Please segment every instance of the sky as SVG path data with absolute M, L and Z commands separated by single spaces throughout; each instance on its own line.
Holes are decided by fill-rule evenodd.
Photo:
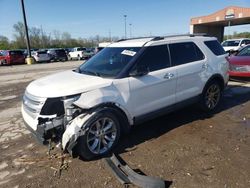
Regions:
M 127 15 L 126 21 L 127 25 L 127 37 L 136 37 L 140 36 L 178 34 L 189 33 L 190 18 L 200 16 L 211 14 L 226 7 L 231 6 L 250 7 L 250 0 L 122 0 L 35 0 L 24 0 L 28 25 L 30 27 L 42 27 L 47 34 L 51 33 L 53 36 L 54 30 L 70 33 L 72 38 L 86 38 L 93 37 L 97 35 L 105 37 L 113 36 L 120 37 L 124 37 L 125 33 L 125 22 L 124 15 Z M 0 34 L 12 39 L 14 31 L 13 25 L 19 21 L 23 22 L 20 0 L 0 0 Z M 250 31 L 250 25 L 231 27 L 229 32 L 226 28 L 225 33 L 230 32 L 231 34 L 235 31 L 237 32 Z

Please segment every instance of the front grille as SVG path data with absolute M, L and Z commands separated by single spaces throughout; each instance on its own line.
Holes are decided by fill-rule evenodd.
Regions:
M 23 103 L 24 109 L 31 117 L 36 118 L 40 112 L 46 100 L 46 98 L 38 97 L 32 95 L 27 92 L 25 92 L 25 95 L 23 97 Z

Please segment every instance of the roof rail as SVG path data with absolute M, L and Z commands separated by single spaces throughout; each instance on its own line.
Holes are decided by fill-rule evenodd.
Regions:
M 191 37 L 200 36 L 210 36 L 206 33 L 197 33 L 191 34 L 187 33 L 189 34 L 182 34 L 172 35 L 164 36 L 164 38 L 177 37 L 187 36 Z
M 162 40 L 165 38 L 177 37 L 188 36 L 192 37 L 199 36 L 210 36 L 206 33 L 195 33 L 193 34 L 180 34 L 174 35 L 160 36 L 156 36 L 140 37 L 130 38 L 124 39 L 120 39 L 115 42 L 118 42 L 130 40 L 139 39 L 153 38 L 149 41 L 153 41 Z
M 137 37 L 133 38 L 121 39 L 117 40 L 116 42 L 126 41 L 129 40 L 140 39 L 153 38 L 155 37 L 153 36 L 150 36 L 146 37 Z

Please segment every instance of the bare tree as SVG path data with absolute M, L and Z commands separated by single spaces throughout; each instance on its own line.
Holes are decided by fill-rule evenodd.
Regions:
M 14 32 L 15 43 L 14 46 L 17 48 L 24 48 L 26 47 L 25 38 L 25 28 L 23 23 L 22 22 L 18 22 L 18 23 L 13 25 L 14 30 L 15 34 Z

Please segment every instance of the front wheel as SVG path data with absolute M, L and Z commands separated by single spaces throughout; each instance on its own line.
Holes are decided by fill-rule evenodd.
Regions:
M 104 109 L 94 114 L 96 115 L 92 116 L 85 126 L 89 128 L 88 129 L 85 134 L 79 137 L 78 139 L 77 148 L 76 148 L 79 155 L 81 157 L 87 160 L 90 160 L 96 157 L 99 157 L 109 153 L 117 143 L 120 137 L 120 125 L 119 121 L 117 117 L 113 111 L 108 109 Z
M 209 83 L 208 83 L 206 87 L 204 89 L 200 103 L 201 108 L 205 111 L 207 112 L 211 112 L 215 110 L 218 107 L 221 100 L 222 94 L 222 89 L 220 85 L 217 81 L 213 81 Z

